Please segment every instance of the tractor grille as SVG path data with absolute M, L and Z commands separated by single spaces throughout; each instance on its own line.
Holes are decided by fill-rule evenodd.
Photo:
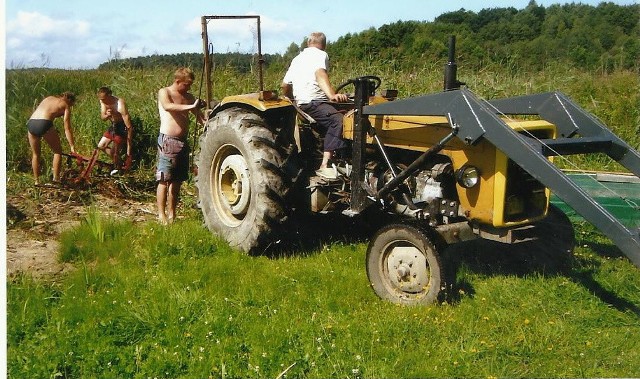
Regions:
M 517 222 L 539 217 L 544 215 L 547 202 L 545 187 L 538 181 L 512 161 L 508 160 L 507 177 L 508 178 L 505 195 L 504 222 Z
M 509 159 L 507 162 L 507 182 L 505 194 L 504 222 L 518 222 L 543 216 L 548 202 L 545 186 L 534 178 L 513 161 Z M 537 131 L 527 133 L 538 139 L 551 138 L 552 130 L 537 130 Z

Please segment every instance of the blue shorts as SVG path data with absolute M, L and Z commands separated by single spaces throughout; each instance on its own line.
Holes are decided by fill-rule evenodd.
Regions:
M 44 119 L 29 119 L 27 123 L 27 128 L 30 133 L 35 136 L 40 137 L 44 136 L 48 131 L 54 125 L 53 121 Z
M 156 172 L 155 176 L 157 181 L 166 182 L 179 182 L 188 180 L 189 168 L 189 147 L 186 140 L 181 139 L 160 133 L 158 137 L 158 148 Z
M 312 101 L 311 103 L 305 104 L 301 104 L 300 108 L 314 118 L 317 124 L 321 128 L 320 132 L 325 134 L 323 151 L 334 151 L 348 147 L 342 136 L 343 128 L 343 114 L 339 112 L 336 108 L 329 103 L 320 101 Z

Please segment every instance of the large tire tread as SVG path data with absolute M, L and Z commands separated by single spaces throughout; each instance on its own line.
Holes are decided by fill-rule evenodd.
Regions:
M 276 141 L 277 135 L 272 127 L 269 127 L 260 115 L 238 108 L 230 108 L 220 112 L 208 122 L 204 132 L 200 139 L 200 149 L 197 160 L 198 168 L 198 176 L 196 180 L 200 199 L 199 204 L 203 213 L 205 224 L 212 232 L 219 235 L 229 242 L 230 246 L 249 253 L 260 253 L 267 244 L 270 237 L 287 218 L 288 210 L 285 199 L 289 187 L 288 182 L 281 167 L 284 160 Z M 221 215 L 214 199 L 217 189 L 212 187 L 211 181 L 213 160 L 219 148 L 231 146 L 245 159 L 249 173 L 251 192 L 250 202 L 246 214 L 234 224 L 223 220 L 226 215 Z

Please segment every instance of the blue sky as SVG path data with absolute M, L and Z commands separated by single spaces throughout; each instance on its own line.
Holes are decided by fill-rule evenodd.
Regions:
M 431 21 L 440 14 L 465 8 L 476 12 L 482 9 L 512 6 L 520 10 L 527 6 L 529 0 L 450 0 L 446 1 L 416 0 L 379 1 L 375 0 L 351 0 L 335 2 L 294 0 L 183 0 L 179 1 L 157 0 L 117 0 L 99 1 L 76 0 L 5 0 L 5 67 L 93 68 L 112 57 L 119 56 L 124 58 L 144 55 L 202 51 L 200 15 L 261 15 L 262 53 L 283 53 L 292 42 L 299 43 L 311 31 L 324 31 L 330 42 L 344 35 L 402 20 Z M 216 20 L 208 25 L 215 51 L 254 51 L 256 45 L 251 27 L 241 22 L 230 23 Z M 572 1 L 537 0 L 537 4 L 547 7 L 552 4 L 563 4 Z M 616 5 L 633 5 L 638 0 L 615 0 Z M 585 0 L 585 4 L 597 5 L 600 1 Z

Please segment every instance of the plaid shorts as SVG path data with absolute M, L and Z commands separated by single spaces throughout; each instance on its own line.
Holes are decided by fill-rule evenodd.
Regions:
M 155 176 L 157 181 L 170 182 L 187 181 L 189 172 L 189 148 L 187 141 L 160 133 L 158 137 L 158 148 L 156 172 Z

